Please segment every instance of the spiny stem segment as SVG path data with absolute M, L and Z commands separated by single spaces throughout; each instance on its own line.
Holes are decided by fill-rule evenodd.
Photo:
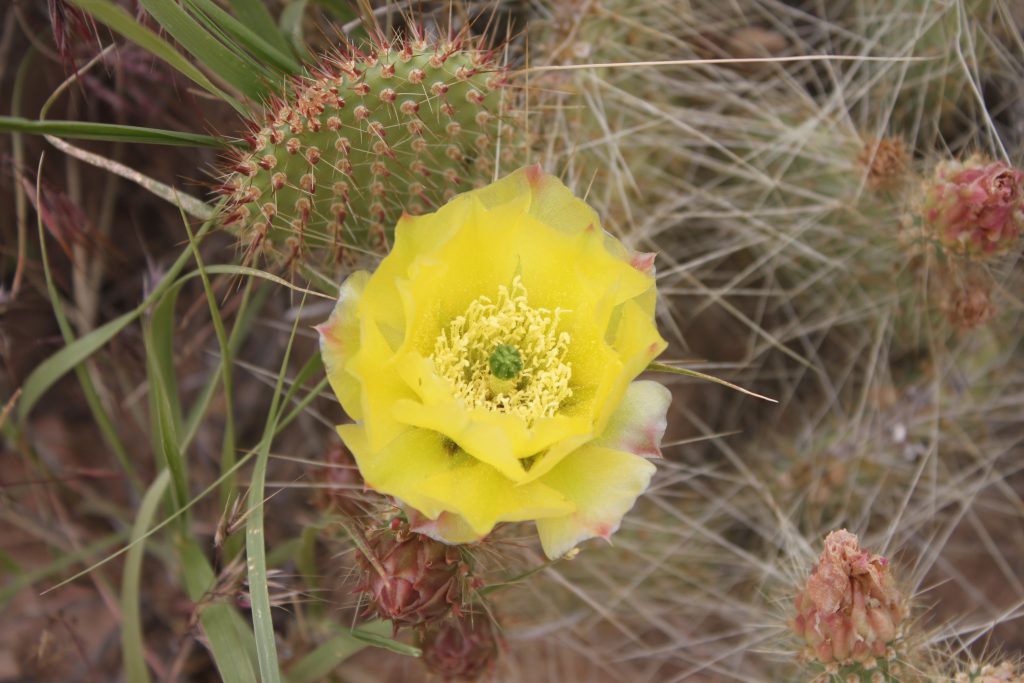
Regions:
M 364 54 L 357 51 L 325 57 L 306 77 L 291 83 L 283 97 L 269 104 L 266 125 L 250 123 L 249 150 L 235 155 L 218 191 L 229 198 L 221 222 L 239 235 L 248 262 L 260 254 L 288 264 L 310 262 L 319 266 L 341 262 L 348 246 L 360 251 L 386 252 L 392 227 L 404 212 L 414 215 L 435 209 L 457 193 L 492 181 L 500 133 L 503 162 L 516 163 L 516 129 L 510 110 L 514 98 L 506 92 L 507 74 L 488 51 L 460 40 L 435 42 L 417 39 L 400 46 L 384 45 Z

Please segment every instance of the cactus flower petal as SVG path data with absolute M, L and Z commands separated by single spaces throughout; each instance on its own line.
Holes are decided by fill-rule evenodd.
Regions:
M 633 506 L 638 496 L 646 490 L 655 469 L 653 464 L 644 459 L 631 454 L 597 446 L 587 445 L 571 453 L 544 477 L 543 481 L 575 504 L 575 509 L 572 514 L 536 520 L 538 530 L 545 553 L 550 557 L 562 556 L 584 540 L 596 537 L 608 539 L 618 528 L 622 518 Z
M 343 283 L 339 292 L 338 302 L 330 319 L 323 325 L 318 328 L 321 333 L 320 345 L 322 358 L 328 371 L 328 378 L 345 411 L 355 419 L 360 419 L 362 415 L 358 381 L 344 366 L 345 358 L 353 356 L 360 348 L 360 332 L 355 313 L 355 309 L 369 279 L 369 273 L 361 271 L 354 274 Z
M 660 443 L 667 427 L 667 412 L 671 399 L 671 394 L 667 388 L 654 381 L 643 380 L 631 382 L 617 410 L 612 414 L 605 431 L 595 444 L 645 457 L 661 457 Z
M 588 537 L 609 536 L 648 484 L 654 468 L 640 456 L 658 456 L 670 394 L 656 383 L 632 381 L 666 346 L 654 323 L 654 267 L 636 268 L 632 253 L 601 229 L 595 213 L 556 179 L 531 166 L 484 188 L 459 196 L 431 215 L 402 217 L 396 228 L 394 248 L 373 274 L 359 273 L 344 284 L 334 316 L 320 328 L 324 360 L 332 385 L 355 424 L 338 428 L 368 486 L 396 498 L 434 524 L 418 523 L 428 534 L 454 543 L 484 536 L 500 522 L 537 520 L 545 550 L 554 558 Z

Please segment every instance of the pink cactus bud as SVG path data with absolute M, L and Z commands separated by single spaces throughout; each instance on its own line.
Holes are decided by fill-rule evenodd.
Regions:
M 831 532 L 826 538 L 822 554 L 795 601 L 796 615 L 791 622 L 791 628 L 807 645 L 806 655 L 824 664 L 835 662 L 843 665 L 855 662 L 867 665 L 873 664 L 877 657 L 884 656 L 888 645 L 898 637 L 900 624 L 906 615 L 906 602 L 891 578 L 888 561 L 884 557 L 872 554 L 862 549 L 856 536 L 845 530 Z
M 921 210 L 924 223 L 936 239 L 945 247 L 956 252 L 977 256 L 982 256 L 1006 252 L 1015 244 L 1024 226 L 1024 173 L 1000 161 L 991 162 L 976 156 L 963 162 L 951 161 L 940 163 L 926 188 Z

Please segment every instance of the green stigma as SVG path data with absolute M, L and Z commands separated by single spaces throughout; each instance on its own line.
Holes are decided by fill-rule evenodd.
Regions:
M 492 375 L 501 380 L 509 380 L 514 378 L 522 371 L 523 363 L 519 351 L 513 346 L 509 344 L 500 344 L 494 350 L 489 358 L 489 368 Z

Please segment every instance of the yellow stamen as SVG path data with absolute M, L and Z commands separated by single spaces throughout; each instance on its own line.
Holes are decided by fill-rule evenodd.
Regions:
M 531 307 L 527 301 L 527 291 L 517 275 L 509 288 L 500 286 L 496 302 L 483 295 L 471 303 L 464 314 L 453 319 L 436 340 L 432 358 L 437 373 L 449 380 L 457 396 L 471 406 L 515 415 L 530 423 L 539 418 L 553 416 L 570 396 L 571 365 L 565 358 L 570 340 L 570 334 L 558 330 L 561 315 L 567 311 Z

